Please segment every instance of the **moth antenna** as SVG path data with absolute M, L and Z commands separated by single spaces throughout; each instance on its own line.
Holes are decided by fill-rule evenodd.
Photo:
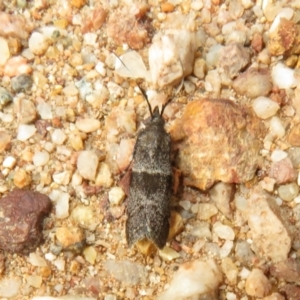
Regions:
M 136 82 L 135 82 L 137 86 L 142 94 L 147 103 L 148 107 L 151 117 L 152 119 L 153 115 L 153 114 L 151 106 L 146 93 L 144 89 L 140 87 L 140 85 Z M 128 71 L 132 76 L 134 79 L 134 77 L 131 71 L 125 64 L 118 55 L 114 53 L 114 54 L 122 64 Z

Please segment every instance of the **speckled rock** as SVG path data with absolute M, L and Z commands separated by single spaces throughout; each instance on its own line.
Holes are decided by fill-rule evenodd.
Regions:
M 228 183 L 238 183 L 250 181 L 254 176 L 260 160 L 259 152 L 261 148 L 261 143 L 259 139 L 265 131 L 263 124 L 248 110 L 244 107 L 236 104 L 229 100 L 215 100 L 206 99 L 191 102 L 187 105 L 183 114 L 182 118 L 175 123 L 169 131 L 173 140 L 178 142 L 179 152 L 176 161 L 178 167 L 184 174 L 184 184 L 197 187 L 204 190 L 209 188 L 213 185 L 215 181 L 222 181 Z
M 231 44 L 221 48 L 219 59 L 218 62 L 218 67 L 223 69 L 226 75 L 231 79 L 235 77 L 239 74 L 240 70 L 244 68 L 250 61 L 250 54 L 248 49 L 244 47 L 240 44 Z
M 283 214 L 273 198 L 259 187 L 250 192 L 250 197 L 248 200 L 248 208 L 246 212 L 249 228 L 250 226 L 250 235 L 253 241 L 252 249 L 259 255 L 266 256 L 274 262 L 278 262 L 286 259 L 291 248 L 292 237 L 290 233 L 290 229 Z
M 5 88 L 1 87 L 0 88 L 0 109 L 2 108 L 8 104 L 13 101 L 13 97 L 11 95 Z
M 273 178 L 275 179 L 277 184 L 282 184 L 291 182 L 297 179 L 297 171 L 295 170 L 291 161 L 288 157 L 287 157 L 277 162 L 272 162 L 269 172 L 269 177 Z
M 13 90 L 17 93 L 23 92 L 28 90 L 32 87 L 33 81 L 31 76 L 27 74 L 22 74 L 18 76 L 11 79 L 11 85 Z
M 267 96 L 270 92 L 272 88 L 272 82 L 270 73 L 268 69 L 259 69 L 251 68 L 246 71 L 238 76 L 233 83 L 233 88 L 238 94 L 246 96 L 250 98 L 255 98 L 261 96 Z
M 0 213 L 2 217 L 0 220 L 0 248 L 3 250 L 15 253 L 27 253 L 34 250 L 41 244 L 43 236 L 42 235 L 42 224 L 44 217 L 51 211 L 51 201 L 47 196 L 40 193 L 27 190 L 14 190 L 0 200 Z
M 288 258 L 287 260 L 271 265 L 270 269 L 271 275 L 277 278 L 282 279 L 288 282 L 299 282 L 300 280 L 300 262 L 298 259 Z

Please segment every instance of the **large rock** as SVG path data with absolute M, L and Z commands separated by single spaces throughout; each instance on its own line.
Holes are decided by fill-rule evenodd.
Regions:
M 14 190 L 0 200 L 0 248 L 3 250 L 15 253 L 27 253 L 35 250 L 35 248 L 41 244 L 43 236 L 42 233 L 42 225 L 44 217 L 51 211 L 51 200 L 45 195 L 36 192 L 25 190 Z
M 259 165 L 260 159 L 259 151 L 263 147 L 259 139 L 263 134 L 265 129 L 260 120 L 251 113 L 248 109 L 229 100 L 218 100 L 204 99 L 191 102 L 186 107 L 181 119 L 174 124 L 170 131 L 171 136 L 173 140 L 178 142 L 179 152 L 177 158 L 177 166 L 183 173 L 185 177 L 184 183 L 204 190 L 209 188 L 213 185 L 215 181 L 221 181 L 227 183 L 240 183 L 249 181 L 253 178 Z
M 250 230 L 251 237 L 253 241 L 253 246 L 254 250 L 258 255 L 262 255 L 268 257 L 274 262 L 278 262 L 287 259 L 291 246 L 292 238 L 289 232 L 290 231 L 289 226 L 286 221 L 274 199 L 266 192 L 259 188 L 257 188 L 250 192 L 250 197 L 248 200 L 248 208 L 246 213 Z

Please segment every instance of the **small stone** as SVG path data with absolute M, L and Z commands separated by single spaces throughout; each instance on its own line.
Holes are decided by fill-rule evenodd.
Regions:
M 235 252 L 235 256 L 238 262 L 239 262 L 244 265 L 249 266 L 253 265 L 253 263 L 256 257 L 252 250 L 251 249 L 249 243 L 246 241 L 239 241 L 236 243 Z
M 223 282 L 222 273 L 217 264 L 213 259 L 210 259 L 205 262 L 200 260 L 191 261 L 181 265 L 178 270 L 175 274 L 166 291 L 156 299 L 160 300 L 179 299 L 198 298 L 200 297 L 205 298 L 205 295 L 208 299 L 208 295 L 214 295 L 217 291 L 219 285 Z M 182 284 L 184 281 L 184 288 L 182 288 Z
M 47 164 L 49 160 L 50 156 L 48 152 L 46 151 L 36 151 L 34 155 L 32 159 L 33 159 L 33 162 L 35 166 L 43 166 Z
M 65 133 L 60 129 L 56 129 L 52 132 L 51 136 L 52 142 L 58 145 L 60 145 L 64 144 L 65 141 L 67 137 Z
M 27 140 L 35 134 L 37 130 L 34 125 L 32 125 L 20 124 L 18 128 L 17 140 L 21 141 L 25 141 Z
M 239 272 L 237 267 L 234 263 L 231 258 L 227 257 L 226 257 L 222 259 L 222 265 L 221 263 L 222 269 L 230 285 L 235 285 L 237 282 L 237 277 Z
M 250 192 L 250 196 L 248 200 L 248 208 L 246 212 L 247 216 L 248 224 L 250 228 L 250 235 L 253 241 L 255 248 L 254 250 L 260 255 L 263 255 L 269 258 L 274 262 L 277 262 L 286 259 L 291 247 L 291 239 L 288 226 L 285 221 L 285 219 L 281 214 L 280 209 L 273 198 L 266 192 L 259 188 L 257 188 Z M 279 243 L 281 246 L 277 247 Z M 257 296 L 262 298 L 263 296 Z
M 17 93 L 24 92 L 30 90 L 32 86 L 33 82 L 32 78 L 30 75 L 26 74 L 22 74 L 18 76 L 11 79 L 11 85 L 13 90 Z
M 53 119 L 53 116 L 51 106 L 49 103 L 44 102 L 40 102 L 37 106 L 37 110 L 41 118 L 41 119 L 45 120 L 49 120 Z
M 77 162 L 77 169 L 79 173 L 83 178 L 94 181 L 96 178 L 96 174 L 98 167 L 99 162 L 99 158 L 96 152 L 87 150 L 88 151 L 81 151 L 78 157 Z
M 11 57 L 5 64 L 3 72 L 5 76 L 14 77 L 23 74 L 29 74 L 32 72 L 32 68 L 31 67 L 27 62 L 27 61 L 24 57 L 20 56 L 13 56 L 15 57 Z
M 20 293 L 20 291 L 19 291 L 22 284 L 22 282 L 21 278 L 17 277 L 14 277 L 10 278 L 4 278 L 0 280 L 0 296 L 6 298 L 12 298 L 19 295 Z
M 127 286 L 136 285 L 140 283 L 146 283 L 148 280 L 148 276 L 149 276 L 146 268 L 144 265 L 126 260 L 122 261 L 110 260 L 106 260 L 104 263 L 104 269 L 117 280 L 123 283 Z
M 101 162 L 99 167 L 97 175 L 95 181 L 96 185 L 106 187 L 104 188 L 108 188 L 112 186 L 113 182 L 112 174 L 108 165 L 107 163 Z
M 205 60 L 202 58 L 196 58 L 195 62 L 194 63 L 193 73 L 196 77 L 200 79 L 204 79 L 206 74 L 207 69 Z
M 278 162 L 284 159 L 288 156 L 287 152 L 286 152 L 282 150 L 276 149 L 272 152 L 271 157 L 272 162 Z
M 14 175 L 13 181 L 16 187 L 21 188 L 25 187 L 26 186 L 30 185 L 31 181 L 31 177 L 25 170 L 21 169 L 17 171 L 16 171 Z
M 279 63 L 274 66 L 273 67 L 271 72 L 272 74 L 273 83 L 280 89 L 286 89 L 293 88 L 297 86 L 298 82 L 294 75 L 294 70 L 290 68 L 289 68 L 282 63 Z
M 108 198 L 110 202 L 111 205 L 120 205 L 123 201 L 124 200 L 126 195 L 125 194 L 122 188 L 118 187 L 113 187 L 109 192 L 108 194 Z
M 270 73 L 268 69 L 261 69 L 251 68 L 246 71 L 238 76 L 233 82 L 233 88 L 238 94 L 246 96 L 250 98 L 256 98 L 260 96 L 267 96 L 270 92 L 272 88 L 272 82 Z
M 288 156 L 290 159 L 294 168 L 297 169 L 300 167 L 300 147 L 292 147 L 287 150 L 288 154 Z
M 209 194 L 212 200 L 220 211 L 228 218 L 231 219 L 233 218 L 232 211 L 230 205 L 230 203 L 233 199 L 234 191 L 234 187 L 232 184 L 228 184 L 220 182 L 216 184 L 210 189 Z
M 232 79 L 238 75 L 241 69 L 242 69 L 249 63 L 250 59 L 250 54 L 247 48 L 244 47 L 240 44 L 231 44 L 221 48 L 219 55 L 218 63 L 218 67 L 223 69 L 225 73 L 228 77 Z
M 280 138 L 284 137 L 285 133 L 285 129 L 283 125 L 281 120 L 277 116 L 273 116 L 270 121 L 270 129 L 272 133 L 276 136 Z
M 47 50 L 49 46 L 49 44 L 48 39 L 41 33 L 36 31 L 32 33 L 28 41 L 28 44 L 30 51 L 36 55 L 43 55 Z
M 182 217 L 179 213 L 175 211 L 171 211 L 171 215 L 169 220 L 170 224 L 169 234 L 168 236 L 168 240 L 172 239 L 173 238 L 183 230 L 184 226 L 183 218 Z
M 261 181 L 260 182 L 261 187 L 265 190 L 269 192 L 273 192 L 275 183 L 276 183 L 276 180 L 273 178 L 267 177 L 263 177 L 265 178 Z
M 28 284 L 33 287 L 36 288 L 40 288 L 40 287 L 42 283 L 42 277 L 38 275 L 28 275 L 26 278 Z
M 18 119 L 21 124 L 28 124 L 33 122 L 36 118 L 37 117 L 36 110 L 35 106 L 32 101 L 24 99 L 17 99 L 17 101 L 15 101 L 15 111 L 16 109 Z
M 2 153 L 7 147 L 10 143 L 11 139 L 10 135 L 4 131 L 0 131 L 0 153 Z
M 260 96 L 252 101 L 252 107 L 254 111 L 259 118 L 266 119 L 274 115 L 275 115 L 279 108 L 280 108 L 278 104 L 272 100 L 266 97 Z
M 296 282 L 296 284 L 299 280 L 300 274 L 300 261 L 297 259 L 289 258 L 286 260 L 282 261 L 275 264 L 271 265 L 270 270 L 271 275 L 275 277 L 276 278 L 289 282 Z
M 69 85 L 64 88 L 63 88 L 62 92 L 67 96 L 74 96 L 78 95 L 79 91 L 74 84 L 71 84 Z
M 93 210 L 90 206 L 86 206 L 80 205 L 74 208 L 71 214 L 72 219 L 84 229 L 93 230 L 97 227 L 100 222 L 100 221 L 99 217 L 98 220 L 94 215 Z
M 43 239 L 42 228 L 43 219 L 51 211 L 51 200 L 45 195 L 27 190 L 14 190 L 0 200 L 0 213 L 2 217 L 1 219 L 0 234 L 0 247 L 2 250 L 9 251 L 13 253 L 27 253 L 36 249 L 36 247 L 40 245 Z
M 272 162 L 269 172 L 268 176 L 275 179 L 277 184 L 281 184 L 288 183 L 294 181 L 297 177 L 297 173 L 293 166 L 291 160 L 287 157 L 277 162 Z
M 214 204 L 208 203 L 200 203 L 199 206 L 197 218 L 201 220 L 206 220 L 210 219 L 210 218 L 218 213 L 218 210 Z
M 64 185 L 68 185 L 70 183 L 72 175 L 72 172 L 70 171 L 62 171 L 64 172 L 55 173 L 52 175 L 53 181 L 57 183 L 57 184 Z
M 166 261 L 170 261 L 180 257 L 180 254 L 171 248 L 167 246 L 163 247 L 165 248 L 159 250 L 159 255 L 162 259 Z
M 3 66 L 10 57 L 11 56 L 8 43 L 7 40 L 1 37 L 0 40 L 0 65 Z
M 76 67 L 82 65 L 83 63 L 82 57 L 80 53 L 74 53 L 70 56 L 69 61 L 70 65 L 74 67 Z
M 78 119 L 76 122 L 76 126 L 79 130 L 83 132 L 88 133 L 98 130 L 100 127 L 100 121 L 96 119 L 88 118 L 84 118 L 86 119 Z
M 220 222 L 218 221 L 214 223 L 213 227 L 213 231 L 219 238 L 227 240 L 234 240 L 235 236 L 235 234 L 232 228 L 226 225 L 224 225 Z
M 56 233 L 55 235 L 59 246 L 60 245 L 65 250 L 71 251 L 80 252 L 85 244 L 85 236 L 84 232 L 81 228 L 77 227 L 60 227 L 56 229 Z
M 88 262 L 93 265 L 95 264 L 97 256 L 97 252 L 95 248 L 96 247 L 91 246 L 86 248 L 85 248 L 83 252 L 84 257 L 86 260 Z
M 55 210 L 56 218 L 61 219 L 67 218 L 69 215 L 69 201 L 70 195 L 67 193 L 62 192 L 58 190 L 53 190 L 50 194 L 49 196 L 51 200 L 55 202 Z
M 289 183 L 291 184 L 281 185 L 278 189 L 278 193 L 281 199 L 285 201 L 291 201 L 298 195 L 299 191 L 299 186 L 295 183 Z
M 0 88 L 0 108 L 6 107 L 5 106 L 13 101 L 13 97 L 11 95 L 5 88 L 1 87 Z
M 260 269 L 256 269 L 254 268 L 251 272 L 249 276 L 246 281 L 245 288 L 247 295 L 260 298 L 265 296 L 269 294 L 271 290 L 271 285 L 268 280 L 268 279 Z
M 293 127 L 291 129 L 288 135 L 287 141 L 293 146 L 299 147 L 300 145 L 300 122 Z
M 16 164 L 16 160 L 13 156 L 9 156 L 5 158 L 5 161 L 4 159 L 2 166 L 3 164 L 3 167 L 12 169 L 15 165 Z

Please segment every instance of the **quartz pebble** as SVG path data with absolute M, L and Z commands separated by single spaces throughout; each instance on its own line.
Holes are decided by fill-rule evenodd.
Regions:
M 234 262 L 233 262 L 231 258 L 227 257 L 226 257 L 222 259 L 222 263 L 221 264 L 222 270 L 230 284 L 232 285 L 237 283 L 238 269 Z
M 124 200 L 126 195 L 125 194 L 122 188 L 118 187 L 114 187 L 109 191 L 108 196 L 108 198 L 111 204 L 114 205 L 120 205 L 123 201 Z
M 297 86 L 298 82 L 294 75 L 294 70 L 290 68 L 289 68 L 282 63 L 279 63 L 273 67 L 272 70 L 272 77 L 274 84 L 275 84 L 281 89 L 286 89 L 293 88 Z
M 112 174 L 109 167 L 105 162 L 101 162 L 99 166 L 95 181 L 96 185 L 102 186 L 106 188 L 108 188 L 112 186 L 113 182 Z
M 281 184 L 288 183 L 294 181 L 297 177 L 297 173 L 293 166 L 293 165 L 289 157 L 287 157 L 275 162 L 271 164 L 268 176 L 275 179 L 277 184 Z
M 60 129 L 56 129 L 52 132 L 51 136 L 52 142 L 58 145 L 62 145 L 65 141 L 67 137 L 65 133 Z
M 79 154 L 77 161 L 77 169 L 79 173 L 83 178 L 94 181 L 96 178 L 96 174 L 99 162 L 99 158 L 95 151 L 87 150 L 85 151 L 81 151 Z
M 3 165 L 3 167 L 7 168 L 11 168 L 10 169 L 14 167 L 16 163 L 16 159 L 12 156 L 9 156 L 5 158 L 2 165 Z
M 88 133 L 95 131 L 100 128 L 100 121 L 95 119 L 90 118 L 87 118 L 83 119 L 78 119 L 76 122 L 76 126 L 79 130 L 83 132 Z
M 51 109 L 51 105 L 48 103 L 44 102 L 40 102 L 37 106 L 37 110 L 39 114 L 43 120 L 48 120 L 53 118 L 52 110 Z
M 20 292 L 19 291 L 22 284 L 22 282 L 21 278 L 17 277 L 13 277 L 11 278 L 4 278 L 0 280 L 0 296 L 6 298 L 11 298 L 19 295 Z
M 220 222 L 218 221 L 214 223 L 213 228 L 213 233 L 215 233 L 219 238 L 227 240 L 232 240 L 235 238 L 235 234 L 232 228 L 226 225 L 224 225 Z
M 167 290 L 161 295 L 157 298 L 158 300 L 173 299 L 186 299 L 192 297 L 197 297 L 201 296 L 204 297 L 212 294 L 217 290 L 223 279 L 222 277 L 222 273 L 216 263 L 213 259 L 210 259 L 205 262 L 200 260 L 193 261 L 181 265 L 178 270 L 175 274 Z
M 35 134 L 37 130 L 34 125 L 30 125 L 20 124 L 18 128 L 17 140 L 21 141 L 25 141 L 27 140 Z
M 18 93 L 30 90 L 32 86 L 33 82 L 32 78 L 30 75 L 26 74 L 22 74 L 20 75 L 15 77 L 11 79 L 11 85 L 13 90 L 17 93 Z
M 55 202 L 55 207 L 56 217 L 59 219 L 63 219 L 68 217 L 69 215 L 69 200 L 70 196 L 68 193 L 62 192 L 58 190 L 53 190 L 50 194 L 49 196 L 51 200 Z
M 31 52 L 37 55 L 42 55 L 45 53 L 49 46 L 49 44 L 48 39 L 41 33 L 36 31 L 32 33 L 28 41 L 28 45 Z
M 99 218 L 97 218 L 94 216 L 93 209 L 89 206 L 77 205 L 72 211 L 71 215 L 72 219 L 84 229 L 93 230 L 97 227 L 100 222 Z
M 246 281 L 245 288 L 247 295 L 260 298 L 266 296 L 270 293 L 271 289 L 271 285 L 268 280 L 267 278 L 260 269 L 256 269 L 254 268 L 251 272 Z
M 266 97 L 260 96 L 252 101 L 252 107 L 254 111 L 258 117 L 263 119 L 267 119 L 272 116 L 275 115 L 279 108 L 280 108 L 278 104 L 272 100 Z
M 92 246 L 85 248 L 83 252 L 84 258 L 85 256 L 86 261 L 93 265 L 94 265 L 97 257 L 97 253 L 96 249 Z
M 278 189 L 278 193 L 281 199 L 285 201 L 291 201 L 298 195 L 299 191 L 299 186 L 295 183 L 289 183 L 291 184 L 281 185 Z
M 39 288 L 41 286 L 42 282 L 42 277 L 38 275 L 28 275 L 26 278 L 28 284 L 33 287 L 35 288 Z
M 284 137 L 285 133 L 285 129 L 283 125 L 281 120 L 276 116 L 273 116 L 270 121 L 270 129 L 272 133 L 276 136 L 280 138 Z
M 218 210 L 214 204 L 208 203 L 200 203 L 199 206 L 197 218 L 201 220 L 207 220 L 211 218 L 212 216 L 217 214 L 218 212 Z
M 277 150 L 277 149 L 273 151 L 271 155 L 271 159 L 273 162 L 277 162 L 287 157 L 288 156 L 287 152 L 286 152 L 282 150 Z

